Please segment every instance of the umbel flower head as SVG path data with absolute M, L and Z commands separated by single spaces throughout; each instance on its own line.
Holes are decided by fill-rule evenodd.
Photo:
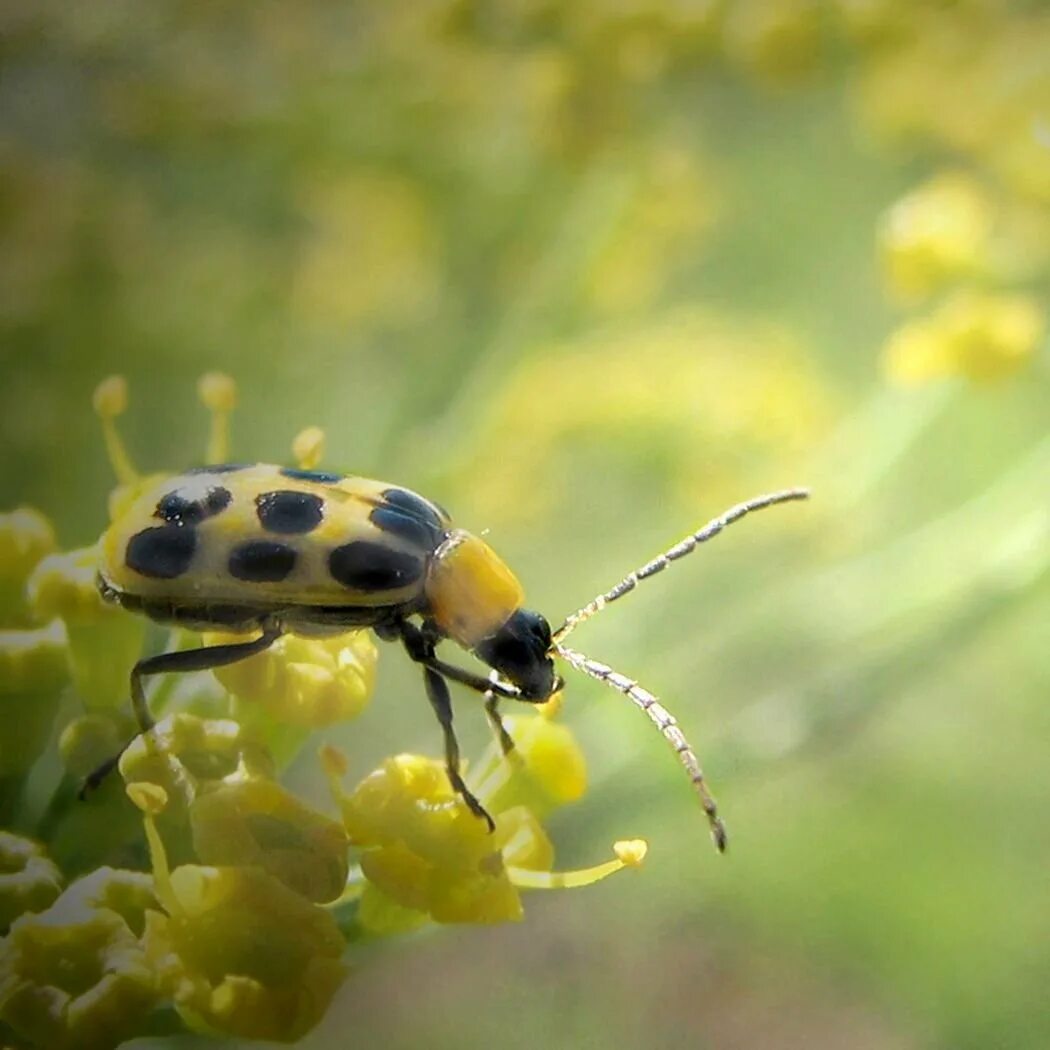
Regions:
M 389 758 L 354 789 L 343 788 L 344 762 L 332 748 L 322 755 L 340 814 L 336 820 L 290 792 L 277 777 L 314 731 L 355 717 L 368 703 L 375 681 L 376 645 L 367 631 L 319 639 L 286 636 L 266 652 L 208 675 L 169 676 L 153 684 L 147 700 L 157 724 L 124 747 L 117 769 L 85 802 L 75 801 L 76 783 L 120 750 L 131 732 L 127 711 L 128 673 L 142 652 L 145 621 L 98 599 L 95 546 L 57 553 L 49 523 L 31 511 L 0 519 L 0 574 L 8 583 L 7 629 L 0 630 L 0 706 L 9 719 L 0 740 L 0 773 L 20 777 L 46 746 L 57 713 L 70 711 L 56 736 L 63 777 L 56 785 L 46 844 L 0 831 L 0 1029 L 28 1047 L 102 1050 L 176 1022 L 197 1032 L 282 1041 L 296 1041 L 320 1020 L 347 974 L 347 934 L 394 935 L 430 922 L 500 922 L 522 918 L 522 890 L 584 886 L 642 861 L 644 843 L 617 843 L 615 859 L 581 871 L 553 871 L 554 850 L 541 822 L 553 809 L 579 798 L 587 787 L 584 759 L 569 730 L 554 721 L 555 701 L 526 717 L 505 719 L 517 749 L 506 757 L 495 744 L 472 768 L 473 789 L 497 821 L 494 833 L 466 807 L 439 760 L 406 754 Z M 115 429 L 128 397 L 122 379 L 101 383 L 94 399 L 118 482 L 109 503 L 118 512 L 144 484 Z M 228 418 L 237 396 L 232 380 L 214 373 L 201 380 L 200 395 L 212 414 L 207 459 L 226 459 Z M 294 459 L 304 470 L 318 466 L 325 435 L 309 427 L 294 440 Z M 200 645 L 199 637 L 176 628 L 166 640 L 168 650 Z M 203 644 L 222 644 L 228 636 L 214 634 Z

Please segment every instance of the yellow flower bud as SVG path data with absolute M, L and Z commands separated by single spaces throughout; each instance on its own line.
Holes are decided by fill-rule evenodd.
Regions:
M 109 460 L 118 482 L 123 486 L 133 485 L 139 478 L 116 428 L 115 419 L 124 413 L 127 407 L 128 399 L 126 379 L 116 374 L 104 380 L 96 387 L 93 398 L 94 409 L 101 422 Z
M 222 684 L 236 697 L 245 701 L 244 719 L 252 720 L 252 707 L 260 707 L 278 723 L 305 729 L 321 728 L 356 717 L 365 707 L 374 687 L 377 650 L 370 632 L 359 631 L 323 639 L 314 639 L 285 635 L 266 651 L 213 672 Z M 223 634 L 208 634 L 207 644 L 220 644 L 238 637 Z
M 6 830 L 0 830 L 0 931 L 6 930 L 16 918 L 25 913 L 43 911 L 53 903 L 61 891 L 62 876 L 56 865 L 47 857 L 41 845 Z
M 24 591 L 25 582 L 38 562 L 56 547 L 54 530 L 46 517 L 35 509 L 22 507 L 12 512 L 0 514 L 0 624 L 7 626 L 23 626 L 27 623 Z
M 138 736 L 127 748 L 120 760 L 119 769 L 126 784 L 152 784 L 162 789 L 181 821 L 203 784 L 220 781 L 271 777 L 274 771 L 268 752 L 246 734 L 237 722 L 226 719 L 204 719 L 188 713 L 177 713 L 161 720 L 148 734 Z
M 504 718 L 505 724 L 516 746 L 515 753 L 506 761 L 493 744 L 488 761 L 482 763 L 490 771 L 479 784 L 479 793 L 484 796 L 496 812 L 523 804 L 542 817 L 556 807 L 576 800 L 584 794 L 587 782 L 586 763 L 582 752 L 569 729 L 542 714 Z
M 215 412 L 230 412 L 236 407 L 237 399 L 237 390 L 235 381 L 229 375 L 219 372 L 210 372 L 201 376 L 198 382 L 198 394 L 201 401 L 208 410 Z
M 126 412 L 128 401 L 128 392 L 126 379 L 120 375 L 113 375 L 100 382 L 95 389 L 93 396 L 93 406 L 96 414 L 100 419 L 114 418 L 118 417 Z
M 228 423 L 229 415 L 236 405 L 237 393 L 235 381 L 225 373 L 211 372 L 202 376 L 198 383 L 198 393 L 201 400 L 211 415 L 211 424 L 208 442 L 205 453 L 205 461 L 209 463 L 222 463 L 228 459 Z
M 101 600 L 97 586 L 97 548 L 91 547 L 47 556 L 36 567 L 27 585 L 30 604 L 36 616 L 44 621 L 59 616 L 66 626 L 74 683 L 80 696 L 89 708 L 100 709 L 111 708 L 126 703 L 128 695 L 128 675 L 140 653 L 145 631 L 145 621 Z
M 46 627 L 27 631 L 0 630 L 0 723 L 3 727 L 0 737 L 0 777 L 25 772 L 47 744 L 63 688 L 70 677 L 65 633 L 60 622 L 56 620 Z
M 199 858 L 205 864 L 258 866 L 307 899 L 319 903 L 334 901 L 344 889 L 348 870 L 346 833 L 340 824 L 311 809 L 274 781 L 251 779 L 213 785 L 200 792 L 189 807 L 194 847 Z

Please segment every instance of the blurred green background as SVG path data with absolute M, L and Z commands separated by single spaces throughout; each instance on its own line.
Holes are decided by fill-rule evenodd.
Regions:
M 809 483 L 815 500 L 749 520 L 578 633 L 572 644 L 638 678 L 665 700 L 699 750 L 733 836 L 725 859 L 710 850 L 702 817 L 667 747 L 628 702 L 572 676 L 565 713 L 592 765 L 588 795 L 550 825 L 562 867 L 596 862 L 618 837 L 645 836 L 652 847 L 645 869 L 583 892 L 532 896 L 520 926 L 445 928 L 355 951 L 355 972 L 307 1047 L 1021 1048 L 1050 1046 L 1050 658 L 1050 439 L 1046 336 L 1018 340 L 976 319 L 965 332 L 971 358 L 1017 357 L 998 383 L 969 382 L 981 367 L 930 367 L 927 383 L 899 384 L 885 342 L 962 287 L 1044 308 L 1050 233 L 1050 26 L 1043 3 L 579 2 L 259 3 L 96 2 L 3 6 L 0 423 L 5 501 L 44 509 L 68 546 L 87 544 L 104 528 L 111 480 L 89 395 L 107 373 L 127 375 L 132 403 L 121 425 L 140 469 L 177 469 L 202 459 L 207 422 L 193 389 L 202 371 L 225 370 L 240 386 L 232 449 L 236 460 L 288 461 L 291 438 L 308 423 L 326 430 L 325 467 L 391 479 L 429 494 L 497 547 L 553 622 L 730 503 L 770 488 Z M 439 740 L 414 669 L 389 648 L 370 711 L 334 737 L 360 772 L 401 749 L 438 753 Z M 973 178 L 992 217 L 945 263 L 952 218 L 911 211 L 922 288 L 892 286 L 900 249 L 887 209 L 946 169 Z M 473 696 L 458 695 L 458 721 L 467 753 L 477 753 L 487 729 Z M 308 748 L 292 777 L 299 791 L 321 795 L 320 773 Z

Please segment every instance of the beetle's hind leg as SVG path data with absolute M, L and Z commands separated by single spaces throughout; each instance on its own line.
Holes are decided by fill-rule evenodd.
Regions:
M 130 689 L 133 712 L 140 734 L 147 734 L 154 726 L 154 720 L 148 708 L 142 681 L 145 677 L 162 673 L 185 673 L 207 670 L 232 664 L 266 650 L 281 636 L 282 630 L 276 622 L 268 621 L 263 623 L 261 636 L 250 641 L 163 653 L 138 661 L 130 673 Z M 95 769 L 86 777 L 78 793 L 82 800 L 96 790 L 117 765 L 120 759 L 136 737 L 131 737 L 118 752 Z

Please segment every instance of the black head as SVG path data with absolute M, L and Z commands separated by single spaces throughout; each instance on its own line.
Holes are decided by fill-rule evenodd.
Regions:
M 559 684 L 551 657 L 551 628 L 543 616 L 529 610 L 519 609 L 494 634 L 477 645 L 473 651 L 479 658 L 520 689 L 524 700 L 544 700 L 554 692 Z

